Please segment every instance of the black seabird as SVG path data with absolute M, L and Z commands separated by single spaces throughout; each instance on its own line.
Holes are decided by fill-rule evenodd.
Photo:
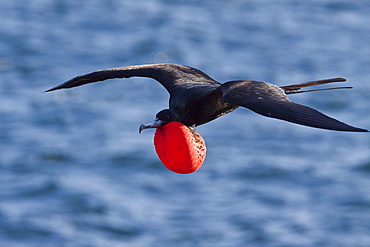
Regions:
M 313 81 L 285 86 L 277 86 L 267 82 L 247 80 L 230 81 L 222 84 L 216 81 L 201 71 L 187 66 L 174 64 L 148 64 L 114 68 L 102 70 L 78 76 L 45 92 L 66 88 L 71 88 L 94 82 L 117 78 L 127 78 L 136 76 L 153 78 L 162 84 L 170 94 L 169 109 L 162 110 L 156 116 L 155 122 L 141 125 L 140 131 L 146 128 L 152 128 L 176 121 L 180 122 L 194 130 L 196 126 L 204 124 L 226 114 L 231 112 L 240 106 L 245 107 L 257 113 L 265 116 L 279 119 L 298 124 L 318 128 L 339 131 L 362 132 L 368 132 L 368 130 L 351 126 L 328 116 L 314 109 L 290 101 L 287 94 L 326 90 L 352 87 L 340 87 L 311 90 L 301 90 L 301 88 L 336 82 L 345 82 L 345 78 L 336 78 Z

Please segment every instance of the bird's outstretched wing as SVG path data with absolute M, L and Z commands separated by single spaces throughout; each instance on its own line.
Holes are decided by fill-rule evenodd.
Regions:
M 71 88 L 94 82 L 117 78 L 127 78 L 136 76 L 141 77 L 147 77 L 152 78 L 160 82 L 167 90 L 172 95 L 177 92 L 190 87 L 203 84 L 207 85 L 211 84 L 220 85 L 220 83 L 216 81 L 201 71 L 194 68 L 182 65 L 170 64 L 148 64 L 146 65 L 138 65 L 101 70 L 76 77 L 64 83 L 45 91 L 47 92 L 65 88 Z
M 222 93 L 222 101 L 239 105 L 248 108 L 253 111 L 262 115 L 287 121 L 294 123 L 317 128 L 341 131 L 364 132 L 368 132 L 367 130 L 354 127 L 346 124 L 328 116 L 312 108 L 291 102 L 286 95 L 284 91 L 289 87 L 281 88 L 275 85 L 269 83 L 258 81 L 230 81 L 220 86 L 219 89 Z M 296 84 L 292 86 L 291 90 L 298 90 L 302 87 L 311 85 Z

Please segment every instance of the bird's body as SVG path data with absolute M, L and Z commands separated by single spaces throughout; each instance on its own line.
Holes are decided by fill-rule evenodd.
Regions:
M 287 94 L 351 87 L 342 87 L 302 91 L 301 88 L 335 82 L 344 82 L 344 78 L 337 78 L 313 81 L 280 87 L 267 82 L 247 80 L 231 81 L 222 84 L 216 81 L 201 71 L 187 66 L 174 64 L 149 64 L 131 66 L 102 70 L 76 77 L 47 91 L 76 87 L 89 83 L 116 78 L 127 78 L 135 76 L 153 78 L 162 84 L 170 94 L 169 108 L 159 112 L 156 117 L 156 121 L 150 124 L 140 125 L 140 131 L 146 128 L 155 128 L 163 126 L 170 122 L 179 122 L 189 127 L 194 133 L 196 126 L 204 124 L 228 113 L 242 106 L 262 115 L 312 127 L 339 131 L 362 132 L 369 132 L 366 130 L 348 125 L 311 108 L 290 101 Z

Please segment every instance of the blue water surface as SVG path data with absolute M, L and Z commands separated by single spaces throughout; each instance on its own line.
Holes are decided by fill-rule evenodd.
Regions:
M 233 246 L 290 247 L 305 246 L 370 247 L 370 133 L 348 133 L 314 129 L 260 116 L 246 109 L 241 109 L 196 129 L 207 142 L 207 157 L 202 169 L 190 175 L 179 175 L 167 170 L 156 156 L 153 145 L 153 129 L 137 134 L 140 124 L 152 121 L 158 111 L 167 107 L 169 95 L 158 82 L 145 78 L 114 80 L 48 93 L 44 91 L 75 76 L 100 69 L 138 64 L 170 62 L 196 67 L 221 82 L 240 79 L 262 80 L 282 85 L 340 76 L 348 79 L 348 83 L 338 83 L 337 86 L 354 86 L 353 90 L 341 90 L 292 95 L 292 101 L 310 106 L 354 126 L 370 129 L 370 1 L 336 0 L 306 1 L 230 0 L 226 1 L 166 0 L 119 1 L 44 0 L 30 1 L 1 1 L 0 32 L 0 246 Z

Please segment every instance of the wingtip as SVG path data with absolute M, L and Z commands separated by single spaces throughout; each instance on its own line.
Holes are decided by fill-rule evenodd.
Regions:
M 369 130 L 365 129 L 352 126 L 349 125 L 352 129 L 348 131 L 357 132 L 370 132 Z
M 340 129 L 331 129 L 334 130 L 342 131 L 353 132 L 370 132 L 369 130 L 356 127 L 346 124 L 344 124 L 348 126 L 347 127 Z
M 65 88 L 61 85 L 57 85 L 59 86 L 56 86 L 45 91 L 44 90 L 45 93 L 48 92 L 54 91 L 60 89 Z

